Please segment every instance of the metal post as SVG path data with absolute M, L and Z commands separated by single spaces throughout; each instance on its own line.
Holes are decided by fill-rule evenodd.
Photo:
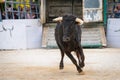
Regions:
M 7 6 L 7 0 L 5 0 L 5 11 L 6 15 L 5 13 L 5 18 L 8 19 L 8 15 Z
M 107 24 L 107 3 L 108 1 L 107 0 L 103 0 L 103 10 L 104 22 L 105 27 Z
M 2 16 L 1 15 L 2 13 L 0 8 L 0 21 L 2 21 Z
M 27 19 L 27 15 L 26 6 L 26 0 L 23 0 L 24 7 L 24 11 L 23 12 L 25 15 L 25 19 Z
M 32 4 L 33 6 L 32 0 L 30 0 L 28 4 L 30 5 L 30 17 L 32 17 L 32 13 L 33 15 L 31 8 Z

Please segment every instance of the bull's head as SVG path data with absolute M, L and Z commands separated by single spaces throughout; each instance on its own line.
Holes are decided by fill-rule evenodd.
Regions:
M 77 38 L 74 36 L 78 36 L 76 34 L 77 31 L 78 33 L 77 29 L 81 28 L 77 26 L 79 26 L 83 24 L 83 21 L 80 19 L 73 16 L 62 16 L 64 17 L 60 17 L 53 19 L 53 21 L 58 22 L 62 23 L 61 24 L 62 29 L 61 27 L 62 31 L 62 36 L 63 34 L 62 39 L 64 42 L 67 42 L 71 40 Z

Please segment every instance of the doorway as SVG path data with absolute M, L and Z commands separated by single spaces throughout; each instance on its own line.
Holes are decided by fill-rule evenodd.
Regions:
M 46 0 L 46 13 L 47 17 L 46 15 L 46 20 L 48 23 L 53 21 L 51 20 L 56 17 L 66 15 L 66 14 L 69 15 L 75 15 L 77 17 L 82 18 L 82 0 Z

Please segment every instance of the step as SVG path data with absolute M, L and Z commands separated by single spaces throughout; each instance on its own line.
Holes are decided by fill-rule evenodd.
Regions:
M 87 48 L 101 47 L 106 45 L 106 40 L 105 36 L 104 32 L 105 34 L 103 26 L 100 27 L 86 27 L 88 28 L 83 27 L 82 30 L 82 34 L 81 43 L 82 47 Z M 51 48 L 58 48 L 56 43 L 54 35 L 54 31 L 56 24 L 54 23 L 50 23 L 52 24 L 47 24 L 44 28 L 43 34 L 47 36 L 42 36 L 44 37 L 43 41 L 44 45 L 44 47 Z M 45 40 L 47 41 L 44 41 Z

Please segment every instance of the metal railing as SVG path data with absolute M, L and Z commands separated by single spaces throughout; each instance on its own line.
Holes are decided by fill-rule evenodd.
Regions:
M 33 0 L 31 0 L 28 2 L 25 1 L 27 0 L 21 0 L 23 1 L 19 0 L 18 1 L 12 0 L 5 0 L 5 19 L 35 19 L 40 18 L 40 7 L 39 9 L 40 5 L 40 0 L 36 0 L 36 2 L 33 2 Z M 20 6 L 23 5 L 22 7 Z

